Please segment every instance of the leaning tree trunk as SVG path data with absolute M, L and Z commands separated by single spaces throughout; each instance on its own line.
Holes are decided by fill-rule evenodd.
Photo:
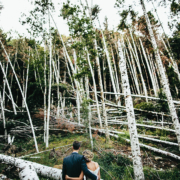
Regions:
M 140 43 L 143 54 L 145 59 L 149 74 L 151 79 L 152 85 L 154 91 L 154 95 L 157 96 L 157 92 L 156 85 L 153 78 L 152 71 L 151 71 L 147 56 L 142 43 L 141 38 L 139 38 Z
M 141 68 L 138 55 L 136 46 L 134 40 L 131 30 L 129 29 L 131 37 L 133 44 L 134 48 L 134 50 L 130 44 L 130 46 L 132 50 L 133 54 L 135 57 L 136 61 L 140 74 L 141 80 L 143 87 L 144 92 L 146 97 L 146 103 L 148 100 L 147 99 L 148 93 L 147 95 L 147 90 L 144 80 Z
M 103 118 L 105 122 L 106 136 L 107 139 L 109 139 L 109 134 L 108 127 L 107 116 L 105 104 L 104 97 L 103 88 L 102 79 L 100 66 L 99 57 L 97 46 L 97 42 L 95 38 L 94 42 L 96 51 L 97 51 L 96 59 L 96 63 L 98 68 L 98 75 L 99 83 L 101 98 L 102 104 L 103 114 Z
M 6 123 L 4 111 L 3 98 L 1 96 L 1 90 L 0 93 L 0 101 L 1 113 L 3 121 L 3 125 L 5 138 L 7 138 L 7 134 Z
M 129 45 L 131 44 L 129 42 L 128 46 L 130 55 L 129 61 L 130 65 L 132 60 L 132 67 L 134 74 L 135 81 L 138 94 L 141 94 L 139 86 L 138 77 L 138 76 L 135 64 L 132 53 L 130 49 L 131 49 Z
M 128 124 L 130 136 L 131 148 L 133 159 L 133 163 L 135 178 L 137 180 L 143 180 L 144 178 L 143 167 L 141 157 L 140 149 L 137 131 L 135 117 L 133 106 L 133 103 L 131 95 L 128 77 L 127 73 L 126 64 L 123 53 L 123 49 L 121 45 L 120 41 L 118 41 L 119 55 L 120 59 L 119 63 L 119 67 L 121 72 L 121 76 L 124 94 L 125 101 L 127 114 Z
M 91 107 L 89 102 L 88 107 L 88 118 L 89 132 L 90 140 L 91 144 L 91 148 L 93 151 L 93 140 L 92 136 L 91 123 L 92 116 L 91 115 Z M 88 101 L 90 99 L 89 96 L 89 79 L 87 75 L 86 74 L 85 81 L 85 87 Z
M 102 127 L 102 122 L 100 113 L 98 100 L 97 93 L 96 84 L 94 76 L 94 74 L 90 60 L 88 50 L 87 52 L 87 48 L 86 47 L 87 57 L 88 62 L 92 77 L 93 81 L 94 91 L 96 103 L 97 108 L 97 112 L 100 125 L 101 129 Z
M 180 149 L 180 126 L 178 117 L 176 111 L 173 101 L 172 96 L 170 91 L 168 79 L 165 72 L 165 67 L 164 69 L 163 64 L 160 56 L 158 47 L 154 36 L 153 32 L 148 15 L 147 14 L 144 2 L 143 0 L 140 0 L 146 21 L 148 28 L 151 40 L 155 55 L 156 62 L 159 70 L 160 72 L 160 81 L 163 87 L 163 89 L 165 93 L 167 98 L 170 111 L 176 134 L 178 143 L 179 145 L 179 151 Z
M 119 106 L 121 105 L 120 98 L 117 94 L 117 90 L 115 84 L 115 80 L 114 71 L 112 67 L 111 61 L 108 49 L 106 43 L 103 31 L 102 31 L 99 19 L 98 17 L 98 21 L 99 23 L 100 29 L 102 36 L 103 45 L 104 47 L 107 60 L 109 69 L 110 77 L 112 83 L 114 94 L 115 92 L 116 104 L 117 102 Z
M 7 53 L 4 47 L 4 44 L 3 46 L 1 39 L 0 42 L 2 46 L 7 58 L 10 65 L 12 69 L 13 73 L 15 77 L 20 91 L 23 99 L 24 101 L 28 116 L 30 123 L 30 124 L 32 131 L 33 136 L 35 144 L 36 151 L 39 152 L 37 143 L 35 134 L 33 125 L 31 117 L 28 106 L 27 105 L 24 95 L 22 91 L 22 89 L 17 76 L 11 62 Z M 0 63 L 1 65 L 1 61 Z
M 136 82 L 137 82 L 137 80 L 135 74 L 135 73 L 131 64 L 130 58 L 128 53 L 127 49 L 125 49 L 125 53 L 123 54 L 127 55 L 123 57 L 126 57 L 127 56 L 126 60 L 127 58 L 127 66 L 129 63 L 129 69 L 131 70 L 129 70 L 132 75 L 132 80 L 134 87 L 134 92 L 135 94 L 139 94 L 137 89 L 138 85 Z
M 49 61 L 49 83 L 48 98 L 48 107 L 47 116 L 46 131 L 46 149 L 49 145 L 49 126 L 50 114 L 51 98 L 51 91 L 52 75 L 52 44 L 50 25 L 50 16 L 49 18 L 49 33 L 50 33 L 49 37 L 50 43 L 50 47 L 49 52 L 50 50 L 49 54 L 50 52 Z
M 47 112 L 46 101 L 47 91 L 47 87 L 46 72 L 46 43 L 44 39 L 44 144 L 46 141 L 46 128 L 47 124 L 46 126 Z
M 10 97 L 11 99 L 14 112 L 15 116 L 17 114 L 14 100 L 11 90 L 9 83 L 7 79 L 7 77 L 1 62 L 0 60 L 0 65 L 3 73 L 4 79 L 7 85 L 7 87 L 9 91 Z M 1 40 L 0 41 L 2 46 L 4 45 L 2 43 Z

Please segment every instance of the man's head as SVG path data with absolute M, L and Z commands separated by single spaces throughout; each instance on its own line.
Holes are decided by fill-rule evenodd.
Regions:
M 73 150 L 78 151 L 80 148 L 80 142 L 76 141 L 74 141 L 73 144 Z

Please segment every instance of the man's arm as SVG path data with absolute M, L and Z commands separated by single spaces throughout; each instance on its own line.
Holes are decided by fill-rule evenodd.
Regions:
M 86 163 L 84 159 L 84 156 L 81 161 L 81 168 L 85 175 L 88 177 L 93 180 L 97 180 L 97 176 L 90 172 L 87 167 Z
M 65 163 L 63 159 L 63 163 L 62 174 L 62 179 L 65 180 L 66 170 Z
M 79 177 L 78 178 L 72 177 L 68 177 L 70 176 L 66 175 L 66 178 L 65 176 L 66 180 L 83 180 L 84 174 L 82 170 L 81 173 Z

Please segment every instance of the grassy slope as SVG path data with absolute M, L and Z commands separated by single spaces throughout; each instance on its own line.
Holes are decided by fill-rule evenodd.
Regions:
M 123 179 L 127 180 L 133 178 L 133 173 L 132 162 L 127 157 L 120 155 L 124 152 L 125 155 L 127 151 L 131 152 L 129 144 L 123 144 L 122 141 L 113 140 L 113 141 L 106 142 L 104 137 L 100 137 L 100 136 L 94 133 L 94 141 L 95 147 L 94 152 L 95 156 L 94 157 L 94 161 L 96 161 L 100 164 L 101 168 L 101 175 L 104 180 L 117 179 Z M 89 140 L 87 135 L 75 135 L 67 133 L 60 135 L 61 134 L 51 136 L 49 149 L 52 149 L 54 147 L 58 147 L 70 144 L 75 140 L 82 141 L 82 146 L 80 151 L 80 155 L 84 149 L 91 149 Z M 71 146 L 67 147 L 61 148 L 55 150 L 61 152 L 61 156 L 53 158 L 54 159 L 49 159 L 49 152 L 46 152 L 39 154 L 33 156 L 37 157 L 41 158 L 32 158 L 28 157 L 23 159 L 35 162 L 45 165 L 53 167 L 56 165 L 61 165 L 65 156 L 69 155 L 72 151 Z M 151 168 L 151 164 L 147 164 L 150 166 L 145 166 L 144 171 L 146 179 L 152 180 L 157 179 L 166 179 L 170 180 L 171 179 L 176 180 L 180 179 L 180 174 L 177 169 L 171 171 L 165 170 L 167 171 L 156 171 Z M 16 142 L 15 144 L 18 146 L 22 145 L 22 147 L 28 150 L 17 154 L 17 156 L 21 156 L 27 154 L 35 153 L 34 144 L 32 140 L 27 143 L 23 142 Z M 42 137 L 38 137 L 38 144 L 40 151 L 46 150 Z M 13 175 L 12 170 L 10 174 L 13 179 L 18 179 Z M 6 166 L 1 164 L 0 166 L 1 170 Z M 147 151 L 148 155 L 152 154 Z

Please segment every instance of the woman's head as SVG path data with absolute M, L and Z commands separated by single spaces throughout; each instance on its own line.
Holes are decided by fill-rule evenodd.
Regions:
M 84 150 L 86 151 L 82 151 L 84 152 L 82 153 L 86 160 L 87 161 L 89 162 L 93 159 L 94 155 L 90 150 Z

